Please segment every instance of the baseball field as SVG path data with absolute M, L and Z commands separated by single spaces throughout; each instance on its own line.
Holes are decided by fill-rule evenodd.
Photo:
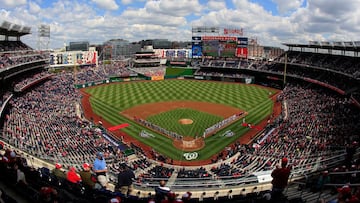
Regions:
M 254 130 L 242 125 L 243 121 L 256 125 L 265 119 L 273 112 L 273 101 L 269 98 L 278 92 L 277 90 L 254 85 L 209 81 L 187 80 L 164 80 L 160 81 L 144 81 L 115 83 L 87 88 L 83 90 L 90 96 L 90 103 L 93 112 L 112 126 L 128 123 L 130 125 L 121 129 L 121 131 L 163 155 L 174 160 L 185 161 L 196 161 L 209 159 L 249 131 Z M 139 119 L 182 136 L 184 140 L 202 139 L 203 145 L 199 148 L 189 151 L 197 154 L 196 158 L 188 159 L 183 155 L 190 150 L 185 150 L 176 146 L 175 138 L 136 121 Z M 203 137 L 205 129 L 210 127 L 233 115 L 242 114 L 242 117 L 218 130 Z M 229 137 L 225 132 L 231 132 Z

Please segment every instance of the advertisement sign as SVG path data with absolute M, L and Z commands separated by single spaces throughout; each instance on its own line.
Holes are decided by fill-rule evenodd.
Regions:
M 202 56 L 202 47 L 201 43 L 196 43 L 198 44 L 193 43 L 192 46 L 192 58 L 201 58 Z
M 242 58 L 247 58 L 248 56 L 248 48 L 244 47 L 239 47 L 241 48 L 236 48 L 236 56 Z
M 158 81 L 160 80 L 164 80 L 164 76 L 151 76 L 151 80 Z
M 70 66 L 79 65 L 97 65 L 98 63 L 98 55 L 97 51 L 72 51 L 70 52 L 59 52 L 51 53 L 50 56 L 50 67 Z
M 237 40 L 238 47 L 247 47 L 248 45 L 248 38 L 246 37 L 239 37 Z

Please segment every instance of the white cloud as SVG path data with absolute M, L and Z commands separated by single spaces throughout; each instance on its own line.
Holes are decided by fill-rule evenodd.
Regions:
M 218 10 L 225 9 L 226 7 L 226 5 L 224 1 L 222 1 L 212 0 L 207 3 L 207 8 L 210 10 Z
M 0 5 L 5 8 L 13 8 L 18 6 L 25 5 L 27 2 L 27 0 L 0 0 Z
M 115 1 L 116 0 L 92 0 L 92 2 L 93 2 L 99 6 L 100 7 L 104 9 L 111 10 L 117 10 L 119 7 Z
M 155 13 L 159 13 L 171 16 L 186 16 L 192 14 L 196 14 L 200 13 L 202 9 L 202 5 L 197 1 L 199 0 L 175 0 L 177 1 L 169 0 L 149 0 L 145 5 L 145 7 L 148 12 Z
M 186 18 L 184 17 L 173 16 L 171 15 L 166 15 L 162 13 L 157 13 L 149 12 L 145 9 L 139 9 L 137 10 L 128 10 L 124 12 L 121 16 L 123 18 L 131 25 L 132 24 L 143 24 L 152 25 L 171 26 L 175 26 L 173 27 L 181 26 L 186 24 Z
M 121 2 L 123 5 L 127 5 L 132 3 L 134 1 L 132 0 L 121 0 Z
M 285 14 L 289 12 L 297 9 L 300 8 L 304 1 L 305 0 L 272 0 L 277 4 L 277 8 L 280 14 Z
M 36 3 L 32 2 L 29 2 L 29 9 L 30 13 L 37 13 L 41 11 L 41 7 Z

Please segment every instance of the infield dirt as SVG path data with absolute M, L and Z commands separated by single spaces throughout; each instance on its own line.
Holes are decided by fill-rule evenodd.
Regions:
M 133 119 L 135 116 L 139 118 L 145 119 L 149 116 L 155 115 L 164 112 L 180 108 L 188 108 L 204 112 L 211 114 L 220 116 L 226 118 L 237 113 L 243 112 L 242 110 L 237 108 L 225 105 L 214 103 L 205 102 L 191 101 L 172 101 L 168 102 L 161 102 L 138 105 L 134 107 L 125 110 L 120 113 L 129 118 Z

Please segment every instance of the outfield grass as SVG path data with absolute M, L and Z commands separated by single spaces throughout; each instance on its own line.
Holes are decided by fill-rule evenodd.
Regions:
M 236 83 L 211 82 L 191 80 L 163 80 L 165 81 L 143 82 L 125 82 L 99 86 L 86 89 L 86 92 L 92 95 L 90 101 L 94 112 L 113 125 L 117 125 L 123 123 L 130 123 L 129 127 L 123 129 L 124 132 L 150 146 L 157 151 L 175 160 L 184 160 L 183 151 L 179 150 L 172 145 L 172 140 L 153 131 L 147 130 L 156 136 L 154 138 L 144 138 L 139 136 L 140 131 L 145 128 L 121 115 L 118 113 L 124 110 L 139 105 L 149 103 L 178 100 L 209 102 L 229 105 L 247 111 L 248 115 L 246 121 L 254 124 L 258 123 L 272 113 L 273 102 L 269 98 L 270 95 L 275 93 L 275 91 L 255 86 Z M 241 121 L 239 121 L 220 131 L 214 136 L 209 137 L 205 139 L 206 146 L 202 149 L 197 151 L 199 155 L 198 160 L 204 160 L 221 151 L 225 147 L 236 140 L 250 129 L 241 126 Z M 222 133 L 230 129 L 236 134 L 232 137 L 219 137 Z

